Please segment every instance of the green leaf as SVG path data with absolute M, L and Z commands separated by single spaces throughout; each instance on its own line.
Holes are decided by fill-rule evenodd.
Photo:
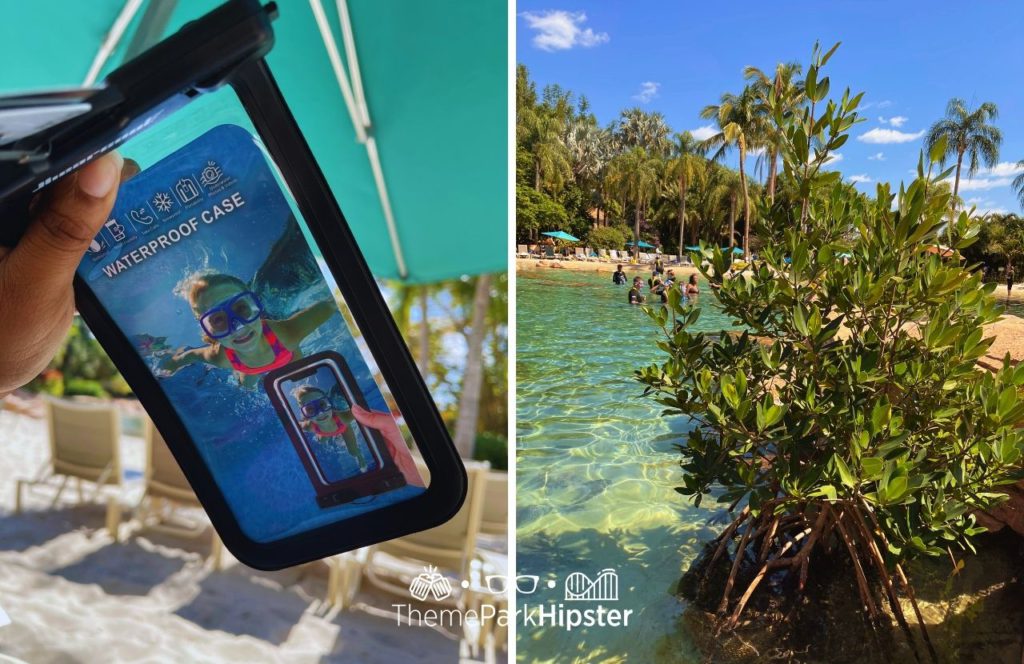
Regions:
M 841 480 L 844 485 L 853 489 L 856 485 L 856 480 L 850 469 L 843 459 L 839 455 L 834 455 L 833 459 Z
M 908 480 L 906 476 L 898 476 L 890 479 L 886 489 L 886 502 L 891 503 L 899 502 L 907 493 L 908 487 Z
M 884 460 L 877 457 L 866 457 L 861 459 L 861 466 L 863 473 L 865 479 L 875 481 L 881 477 L 884 466 Z
M 946 135 L 941 135 L 931 148 L 929 154 L 930 163 L 936 163 L 940 162 L 946 153 L 946 149 L 948 144 L 948 140 Z

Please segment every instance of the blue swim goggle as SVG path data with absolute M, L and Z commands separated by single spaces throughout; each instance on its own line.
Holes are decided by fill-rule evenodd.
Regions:
M 206 335 L 213 339 L 220 339 L 228 336 L 234 332 L 239 326 L 251 323 L 260 318 L 263 312 L 263 307 L 257 295 L 250 291 L 244 291 L 208 309 L 199 319 L 200 324 Z
M 333 407 L 327 397 L 321 397 L 300 405 L 300 409 L 303 416 L 308 419 L 314 418 L 318 415 L 325 412 L 331 411 Z

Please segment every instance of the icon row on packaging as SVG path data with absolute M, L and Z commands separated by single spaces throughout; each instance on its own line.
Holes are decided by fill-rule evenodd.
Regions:
M 197 176 L 191 175 L 181 176 L 167 189 L 154 192 L 148 200 L 107 221 L 102 229 L 89 246 L 88 253 L 94 257 L 104 254 L 111 246 L 133 240 L 140 234 L 147 234 L 157 229 L 159 222 L 174 219 L 181 209 L 189 207 L 203 196 L 204 189 L 209 191 L 225 180 L 224 173 L 218 164 L 211 159 Z

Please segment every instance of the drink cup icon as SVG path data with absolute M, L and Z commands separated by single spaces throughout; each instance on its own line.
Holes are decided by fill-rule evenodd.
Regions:
M 438 572 L 436 567 L 430 566 L 424 568 L 424 571 L 415 577 L 410 584 L 409 590 L 412 597 L 420 601 L 424 601 L 430 596 L 439 601 L 447 598 L 451 595 L 452 589 L 449 580 Z

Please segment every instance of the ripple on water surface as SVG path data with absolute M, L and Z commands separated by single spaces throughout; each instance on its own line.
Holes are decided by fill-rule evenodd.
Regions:
M 619 571 L 620 608 L 635 610 L 628 629 L 606 627 L 573 630 L 521 628 L 519 650 L 531 661 L 650 661 L 656 658 L 692 661 L 692 651 L 676 632 L 680 608 L 670 592 L 688 562 L 715 532 L 706 522 L 712 511 L 694 508 L 672 489 L 680 484 L 679 458 L 672 445 L 682 441 L 690 425 L 684 417 L 662 418 L 660 405 L 641 396 L 642 388 L 632 377 L 634 369 L 660 359 L 655 343 L 657 329 L 640 308 L 626 304 L 626 287 L 612 285 L 610 275 L 546 269 L 520 272 L 517 277 L 517 544 L 519 572 L 557 579 L 559 586 L 522 599 L 532 604 L 559 601 L 565 576 L 577 570 L 592 575 L 607 567 Z M 714 298 L 704 294 L 700 327 L 711 332 L 731 327 L 727 318 L 710 306 Z

